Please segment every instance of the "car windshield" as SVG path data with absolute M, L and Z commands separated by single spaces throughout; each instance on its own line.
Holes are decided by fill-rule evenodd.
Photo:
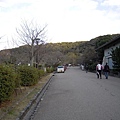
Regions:
M 63 66 L 58 66 L 58 68 L 63 68 Z

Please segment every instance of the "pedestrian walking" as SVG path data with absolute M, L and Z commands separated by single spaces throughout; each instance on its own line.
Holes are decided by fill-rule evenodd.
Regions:
M 81 69 L 84 70 L 84 65 L 81 64 Z
M 109 68 L 108 64 L 106 62 L 106 65 L 104 67 L 104 74 L 106 78 L 107 79 L 108 79 L 108 75 L 110 71 Z
M 103 70 L 101 63 L 102 62 L 99 62 L 96 67 L 97 77 L 98 78 L 102 79 L 102 68 Z
M 86 73 L 88 72 L 88 64 L 85 65 Z

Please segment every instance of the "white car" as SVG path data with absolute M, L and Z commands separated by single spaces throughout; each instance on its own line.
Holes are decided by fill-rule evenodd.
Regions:
M 57 73 L 64 73 L 64 66 L 58 66 L 57 69 Z

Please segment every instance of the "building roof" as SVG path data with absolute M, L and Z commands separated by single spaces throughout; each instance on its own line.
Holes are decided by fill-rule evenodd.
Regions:
M 102 45 L 95 50 L 98 50 L 102 48 L 105 49 L 103 48 L 107 48 L 117 44 L 120 43 L 120 35 L 119 35 L 110 41 Z

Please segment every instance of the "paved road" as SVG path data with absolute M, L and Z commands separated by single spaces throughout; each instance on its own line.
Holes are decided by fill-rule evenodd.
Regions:
M 42 100 L 38 106 L 38 108 L 33 119 L 34 120 L 120 120 L 120 78 L 108 77 L 110 78 L 106 80 L 104 76 L 103 79 L 97 79 L 95 73 L 89 73 L 91 72 L 86 73 L 85 71 L 81 71 L 80 68 L 76 67 L 69 67 L 65 73 L 56 73 L 54 77 L 52 79 L 50 86 Z

